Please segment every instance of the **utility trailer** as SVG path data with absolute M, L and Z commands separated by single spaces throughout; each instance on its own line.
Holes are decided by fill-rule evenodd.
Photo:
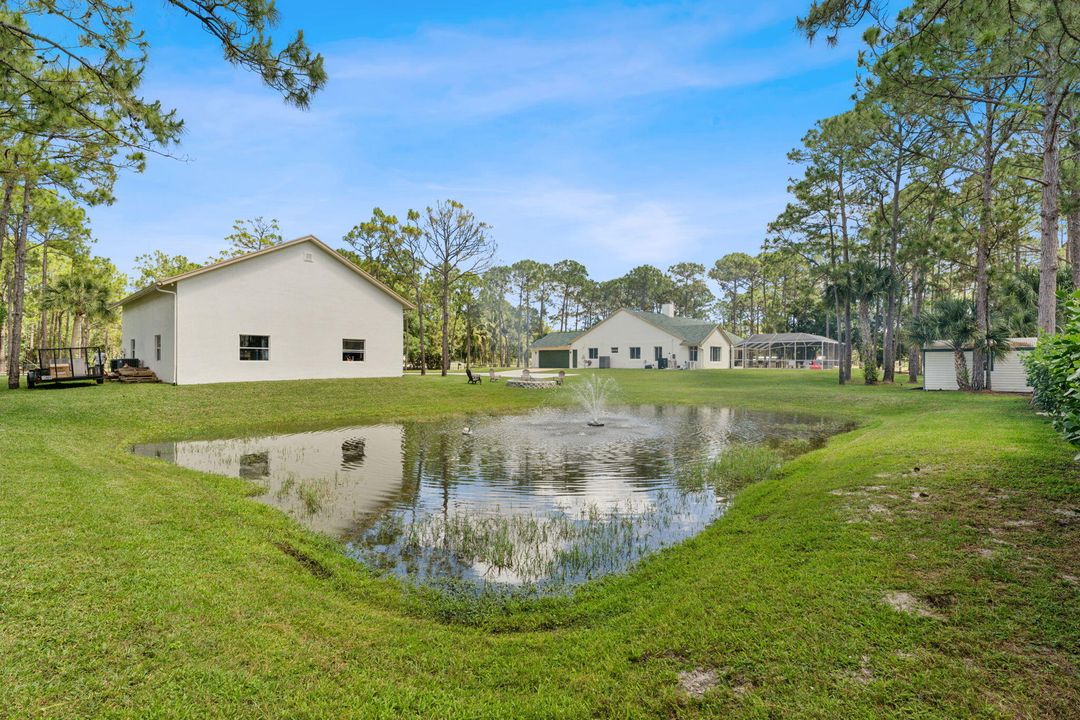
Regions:
M 92 380 L 101 385 L 105 378 L 105 352 L 103 346 L 86 346 L 88 347 L 38 348 L 38 367 L 29 370 L 27 374 L 27 387 L 31 389 L 39 385 L 48 383 L 55 384 Z

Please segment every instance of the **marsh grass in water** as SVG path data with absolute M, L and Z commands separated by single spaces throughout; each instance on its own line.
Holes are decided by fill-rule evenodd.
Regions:
M 560 593 L 584 581 L 625 569 L 649 553 L 679 541 L 701 529 L 716 516 L 718 500 L 711 487 L 692 492 L 668 489 L 606 507 L 591 503 L 572 511 L 558 511 L 543 515 L 494 513 L 485 515 L 431 513 L 407 522 L 400 514 L 386 515 L 375 522 L 358 542 L 349 544 L 350 554 L 377 568 L 402 570 L 405 576 L 417 582 L 439 585 L 448 577 L 467 582 L 455 583 L 459 590 L 471 584 L 474 596 L 494 589 L 499 593 L 515 596 Z

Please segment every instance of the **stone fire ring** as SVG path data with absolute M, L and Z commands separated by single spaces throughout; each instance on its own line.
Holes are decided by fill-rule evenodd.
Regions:
M 506 380 L 506 386 L 528 389 L 547 389 L 557 387 L 557 382 L 552 379 L 528 379 L 514 378 Z

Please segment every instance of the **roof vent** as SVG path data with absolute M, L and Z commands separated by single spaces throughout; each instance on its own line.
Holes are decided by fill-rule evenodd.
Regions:
M 314 256 L 312 252 L 304 252 L 303 257 L 304 262 L 310 263 L 314 262 Z

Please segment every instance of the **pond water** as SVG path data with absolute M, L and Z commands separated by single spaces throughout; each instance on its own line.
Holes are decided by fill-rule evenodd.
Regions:
M 284 511 L 308 527 L 343 540 L 348 554 L 373 568 L 424 584 L 464 583 L 468 588 L 554 593 L 605 574 L 625 570 L 643 556 L 694 535 L 723 513 L 735 488 L 718 487 L 702 479 L 700 468 L 733 444 L 755 444 L 819 438 L 836 431 L 836 425 L 813 417 L 708 406 L 639 406 L 608 410 L 604 427 L 589 427 L 587 413 L 574 410 L 543 410 L 521 415 L 363 426 L 264 437 L 160 443 L 136 446 L 133 451 L 197 470 L 247 479 L 262 487 L 258 500 Z

